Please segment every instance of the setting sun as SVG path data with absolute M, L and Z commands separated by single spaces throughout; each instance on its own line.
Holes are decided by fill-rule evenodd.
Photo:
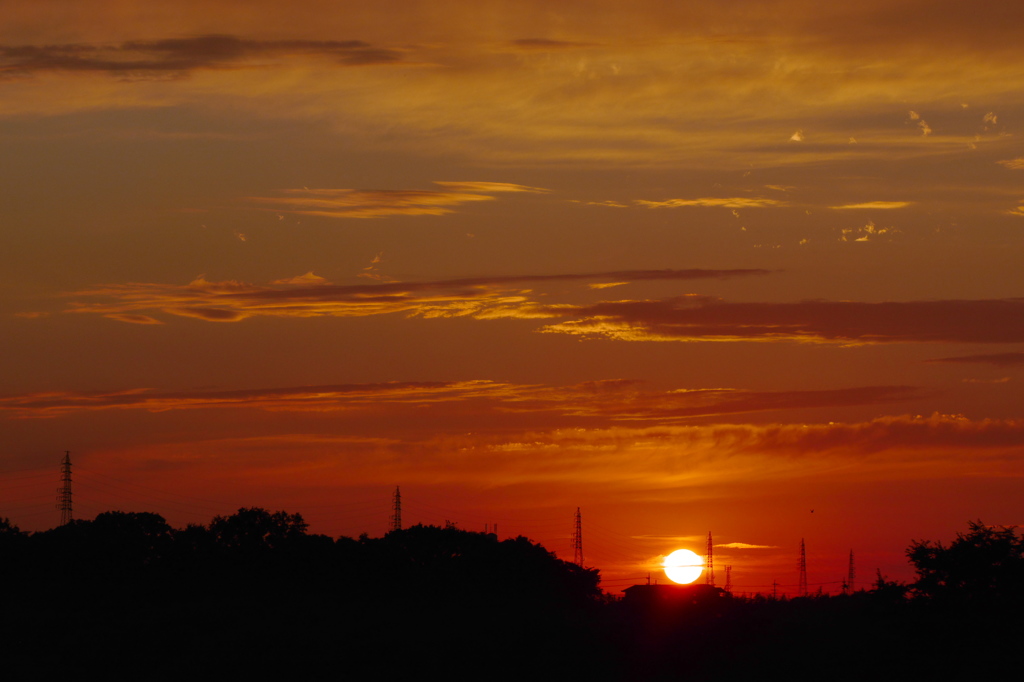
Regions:
M 691 550 L 679 549 L 669 554 L 664 560 L 663 565 L 666 576 L 676 584 L 689 584 L 697 580 L 703 571 L 704 561 L 700 556 Z

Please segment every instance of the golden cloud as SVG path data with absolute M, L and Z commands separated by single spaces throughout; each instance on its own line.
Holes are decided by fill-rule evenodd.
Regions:
M 961 356 L 938 358 L 927 360 L 928 363 L 952 364 L 965 364 L 969 363 L 990 364 L 999 367 L 1004 367 L 1018 365 L 1024 365 L 1024 352 L 1012 352 L 1008 353 L 980 354 L 979 355 Z
M 468 317 L 479 319 L 563 319 L 540 328 L 541 332 L 634 341 L 734 341 L 835 343 L 845 345 L 911 342 L 1024 343 L 1024 299 L 941 300 L 868 303 L 853 301 L 804 301 L 792 303 L 732 303 L 706 296 L 687 295 L 664 299 L 603 301 L 588 305 L 550 302 L 535 290 L 539 284 L 564 282 L 615 285 L 639 281 L 682 281 L 768 274 L 763 270 L 652 270 L 461 279 L 421 282 L 390 282 L 342 285 L 319 282 L 259 286 L 236 281 L 210 282 L 201 277 L 187 285 L 141 284 L 107 285 L 77 292 L 67 312 L 102 315 L 128 322 L 152 324 L 154 312 L 218 322 L 235 322 L 251 317 L 359 317 L 398 313 L 425 318 Z M 309 282 L 309 274 L 297 281 Z
M 851 423 L 809 423 L 667 425 L 634 427 L 619 425 L 591 428 L 480 430 L 458 433 L 389 432 L 389 437 L 308 433 L 277 434 L 264 437 L 229 437 L 146 447 L 126 452 L 122 464 L 127 467 L 158 466 L 162 469 L 200 466 L 222 468 L 233 476 L 242 461 L 250 471 L 314 470 L 319 481 L 332 469 L 343 473 L 345 482 L 393 484 L 396 471 L 402 471 L 402 480 L 419 485 L 467 484 L 475 487 L 554 484 L 601 485 L 604 491 L 629 495 L 632 490 L 648 501 L 657 491 L 755 483 L 760 486 L 786 481 L 893 481 L 960 476 L 1017 477 L 1024 466 L 1024 420 L 970 420 L 959 416 L 935 414 L 928 417 L 904 415 Z
M 823 343 L 858 344 L 904 342 L 944 342 L 1015 343 L 1024 342 L 1024 299 L 950 300 L 871 303 L 850 301 L 806 301 L 794 303 L 732 303 L 701 297 L 681 297 L 676 299 L 607 302 L 561 310 L 561 315 L 579 318 L 546 326 L 541 331 L 633 341 L 789 341 Z
M 540 415 L 545 420 L 599 423 L 614 421 L 652 421 L 667 423 L 699 417 L 827 406 L 879 404 L 915 398 L 917 389 L 900 386 L 888 386 L 816 391 L 753 391 L 737 389 L 693 389 L 682 391 L 645 391 L 640 382 L 625 380 L 596 381 L 567 386 L 527 385 L 477 380 L 451 382 L 389 382 L 370 384 L 344 384 L 227 391 L 189 391 L 167 392 L 139 389 L 110 392 L 49 392 L 0 397 L 0 410 L 21 418 L 52 417 L 73 413 L 105 410 L 142 410 L 152 412 L 178 410 L 231 409 L 314 412 L 376 411 L 398 415 L 403 406 L 420 409 L 432 405 L 473 422 L 479 414 L 506 415 Z
M 731 542 L 733 543 L 720 544 L 716 544 L 715 547 L 734 549 L 777 549 L 777 546 L 767 545 L 761 545 L 739 542 Z
M 764 198 L 736 197 L 729 198 L 670 199 L 661 201 L 636 200 L 636 204 L 649 208 L 673 208 L 698 206 L 703 207 L 750 208 L 775 207 L 787 206 L 789 204 L 784 201 Z
M 860 203 L 831 206 L 829 208 L 836 210 L 858 210 L 863 209 L 890 210 L 902 208 L 913 205 L 916 202 L 904 201 L 870 201 Z
M 557 304 L 542 305 L 530 298 L 537 294 L 527 287 L 546 283 L 579 282 L 614 284 L 638 281 L 681 281 L 725 278 L 768 274 L 766 270 L 647 270 L 455 279 L 429 282 L 388 282 L 347 285 L 331 284 L 312 273 L 262 286 L 234 281 L 210 282 L 201 276 L 185 286 L 148 283 L 134 283 L 102 286 L 77 292 L 73 296 L 83 299 L 70 304 L 68 312 L 103 315 L 121 321 L 148 324 L 156 322 L 149 313 L 157 312 L 215 322 L 235 322 L 254 316 L 289 317 L 356 317 L 400 313 L 428 318 L 469 316 L 484 319 L 511 318 L 548 318 L 565 316 L 575 309 Z
M 815 6 L 812 12 L 790 0 L 764 7 L 749 2 L 727 18 L 695 3 L 644 3 L 626 16 L 610 1 L 565 8 L 557 23 L 539 3 L 494 6 L 495 20 L 480 26 L 479 17 L 445 1 L 401 11 L 408 20 L 396 23 L 390 5 L 336 13 L 315 2 L 288 14 L 260 2 L 261 11 L 222 9 L 130 12 L 94 3 L 60 27 L 51 27 L 41 10 L 13 9 L 0 34 L 0 78 L 6 79 L 2 112 L 21 115 L 168 106 L 229 111 L 269 118 L 313 120 L 372 149 L 411 149 L 503 163 L 577 163 L 598 161 L 651 165 L 738 167 L 749 163 L 798 164 L 828 160 L 961 153 L 974 134 L 945 132 L 911 140 L 906 137 L 906 101 L 921 111 L 948 113 L 947 91 L 1001 106 L 1001 99 L 1021 86 L 1012 27 L 1020 23 L 1020 10 L 1009 8 L 996 31 L 946 3 L 936 20 L 914 16 L 915 36 L 896 34 L 888 26 L 905 26 L 909 20 L 902 9 L 861 2 L 853 12 Z M 787 144 L 784 140 L 808 120 L 814 120 L 816 144 Z M 940 88 L 932 61 L 921 54 L 944 54 Z M 869 26 L 873 39 L 863 40 L 864 31 L 837 31 L 836 26 Z M 238 36 L 215 33 L 225 25 L 239 26 Z M 848 145 L 854 134 L 862 145 Z
M 392 215 L 443 215 L 453 212 L 455 207 L 472 202 L 487 201 L 495 199 L 489 194 L 507 192 L 547 192 L 548 190 L 509 183 L 483 182 L 435 182 L 446 190 L 366 190 L 344 189 L 284 189 L 285 197 L 250 197 L 249 201 L 270 206 L 269 210 L 305 215 L 338 218 L 370 218 Z
M 129 74 L 137 77 L 149 74 L 186 73 L 196 70 L 233 67 L 263 68 L 281 58 L 328 57 L 336 64 L 350 66 L 387 64 L 401 61 L 400 51 L 377 48 L 358 40 L 253 40 L 230 35 L 211 34 L 196 37 L 130 41 L 117 44 L 61 44 L 0 46 L 0 72 L 29 74 L 52 71 L 73 72 L 97 72 L 120 75 Z
M 436 181 L 433 183 L 446 188 L 451 191 L 458 191 L 488 193 L 515 192 L 546 193 L 552 191 L 544 188 L 532 187 L 510 183 L 471 181 L 462 182 L 442 181 Z

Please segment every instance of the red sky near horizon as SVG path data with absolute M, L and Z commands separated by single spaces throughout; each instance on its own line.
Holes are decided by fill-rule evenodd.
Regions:
M 77 517 L 112 509 L 158 512 L 179 526 L 252 505 L 303 513 L 314 531 L 334 536 L 384 533 L 396 484 L 403 490 L 403 520 L 526 535 L 568 558 L 575 509 L 582 508 L 586 564 L 600 568 L 610 591 L 657 576 L 659 559 L 680 546 L 700 552 L 713 532 L 718 583 L 729 564 L 737 591 L 795 590 L 800 539 L 807 541 L 809 583 L 835 593 L 854 550 L 860 586 L 876 575 L 910 579 L 903 551 L 912 539 L 950 540 L 971 518 L 1005 526 L 1024 522 L 1024 137 L 1024 61 L 1018 33 L 1024 9 L 1014 4 L 874 0 L 843 8 L 798 2 L 376 2 L 178 2 L 154 6 L 95 1 L 15 0 L 0 7 L 0 282 L 0 513 L 24 529 L 42 530 L 59 522 L 53 499 L 63 452 L 73 453 Z

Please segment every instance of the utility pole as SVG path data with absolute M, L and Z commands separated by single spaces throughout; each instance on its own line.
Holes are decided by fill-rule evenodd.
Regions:
M 798 592 L 799 596 L 807 596 L 808 591 L 806 562 L 806 556 L 804 539 L 802 537 L 800 547 L 799 572 L 799 583 Z
M 70 454 L 67 450 L 61 465 L 61 486 L 58 490 L 57 499 L 57 507 L 61 512 L 61 520 L 60 525 L 67 525 L 73 520 L 72 497 L 72 484 Z
M 582 542 L 582 529 L 580 508 L 578 507 L 575 514 L 575 522 L 574 531 L 572 535 L 572 543 L 574 555 L 573 562 L 582 568 L 584 560 Z
M 714 575 L 712 534 L 710 530 L 707 537 L 706 556 L 706 564 L 705 581 L 707 585 L 714 586 L 715 582 Z
M 389 531 L 402 530 L 401 503 L 401 496 L 399 486 L 397 486 L 393 495 L 393 512 L 390 518 Z

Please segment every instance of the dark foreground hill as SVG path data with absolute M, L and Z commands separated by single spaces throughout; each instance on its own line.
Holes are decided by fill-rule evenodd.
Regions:
M 245 508 L 206 525 L 174 530 L 155 514 L 110 512 L 39 534 L 0 533 L 0 575 L 7 589 L 0 624 L 0 644 L 6 667 L 45 677 L 75 670 L 95 670 L 162 678 L 201 673 L 290 678 L 305 675 L 385 679 L 441 670 L 448 677 L 519 676 L 542 661 L 547 674 L 609 670 L 604 657 L 596 653 L 581 664 L 576 654 L 591 647 L 602 601 L 598 572 L 561 561 L 541 546 L 522 537 L 500 540 L 495 535 L 419 525 L 378 538 L 333 538 L 308 534 L 300 516 Z
M 725 680 L 784 675 L 797 679 L 947 679 L 1000 674 L 1019 667 L 1018 646 L 1023 632 L 1019 594 L 1021 541 L 1013 531 L 976 527 L 949 547 L 916 542 L 909 551 L 921 578 L 912 588 L 879 580 L 874 589 L 850 595 L 786 600 L 736 599 L 718 589 L 640 590 L 618 601 L 600 593 L 598 572 L 563 561 L 530 540 L 421 525 L 375 538 L 332 538 L 309 534 L 300 515 L 244 509 L 206 525 L 172 529 L 156 514 L 110 512 L 43 533 L 23 534 L 0 522 L 0 575 L 5 587 L 0 622 L 0 653 L 7 679 L 48 679 L 58 675 L 98 672 L 106 679 L 171 679 L 222 676 L 262 679 L 409 679 Z

